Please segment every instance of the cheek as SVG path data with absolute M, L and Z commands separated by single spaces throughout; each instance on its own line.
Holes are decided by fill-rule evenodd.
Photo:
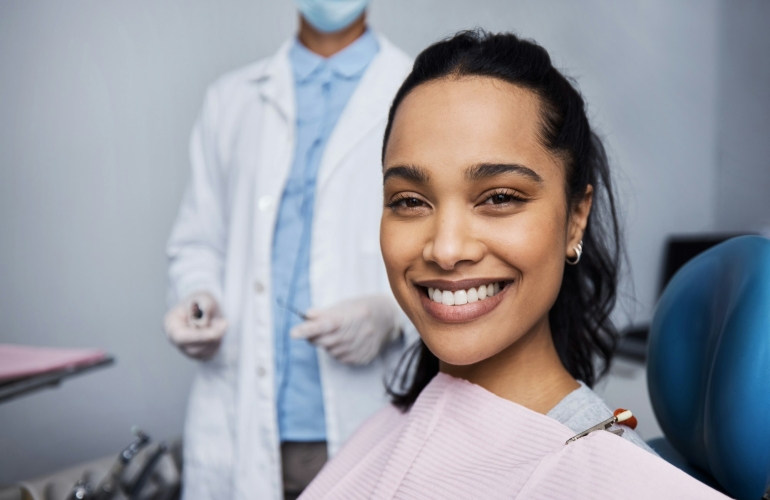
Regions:
M 383 215 L 380 227 L 380 244 L 383 257 L 388 273 L 395 272 L 403 266 L 406 255 L 405 249 L 401 239 L 403 237 L 402 232 L 398 230 L 397 224 L 392 223 Z
M 386 213 L 382 218 L 380 228 L 380 245 L 389 281 L 394 294 L 400 305 L 404 308 L 404 295 L 409 288 L 405 278 L 405 273 L 414 262 L 421 257 L 422 249 L 419 242 L 418 233 L 414 228 L 416 224 L 390 220 Z
M 517 270 L 519 275 L 519 281 L 516 285 L 515 299 L 511 304 L 516 310 L 511 312 L 520 318 L 527 318 L 530 325 L 545 316 L 553 305 L 560 290 L 564 268 L 564 252 L 566 224 L 566 216 L 561 211 L 545 206 L 538 210 L 529 210 L 509 219 L 500 221 L 500 227 L 492 228 L 495 235 L 490 237 L 490 251 Z
M 563 209 L 545 200 L 538 200 L 534 205 L 511 217 L 494 221 L 485 228 L 490 244 L 502 258 L 522 271 L 532 270 L 545 267 L 552 267 L 554 263 L 562 260 L 566 238 L 566 216 Z

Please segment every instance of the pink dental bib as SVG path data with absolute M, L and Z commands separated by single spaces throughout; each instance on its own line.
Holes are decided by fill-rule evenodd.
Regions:
M 410 411 L 404 415 L 394 407 L 387 407 L 364 424 L 304 492 L 300 499 L 503 499 L 599 499 L 627 500 L 655 498 L 698 499 L 727 498 L 654 455 L 611 433 L 599 430 L 566 446 L 564 442 L 576 433 L 557 421 L 499 397 L 478 386 L 440 373 L 422 392 Z

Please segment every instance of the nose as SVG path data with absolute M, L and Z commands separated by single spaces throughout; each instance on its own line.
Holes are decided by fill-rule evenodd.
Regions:
M 453 270 L 462 263 L 474 263 L 480 261 L 484 254 L 485 244 L 473 236 L 472 223 L 467 216 L 460 211 L 447 211 L 442 214 L 437 214 L 433 228 L 433 234 L 429 237 L 423 250 L 423 258 L 428 262 L 433 262 L 443 269 L 448 271 Z

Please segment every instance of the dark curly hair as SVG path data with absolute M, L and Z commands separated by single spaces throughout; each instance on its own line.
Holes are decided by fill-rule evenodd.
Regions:
M 410 73 L 398 91 L 390 109 L 383 145 L 383 159 L 397 109 L 407 95 L 419 85 L 438 79 L 477 76 L 495 78 L 532 91 L 541 101 L 542 139 L 547 148 L 562 159 L 566 169 L 565 193 L 569 207 L 574 207 L 583 197 L 589 184 L 594 187 L 593 205 L 583 237 L 583 254 L 578 266 L 566 266 L 558 296 L 548 316 L 555 346 L 561 361 L 571 375 L 591 387 L 608 369 L 617 343 L 618 333 L 610 318 L 616 300 L 621 253 L 621 238 L 607 155 L 600 139 L 592 130 L 587 117 L 583 98 L 570 81 L 554 67 L 546 50 L 534 42 L 509 33 L 493 34 L 476 30 L 460 32 L 450 38 L 432 45 L 419 54 Z M 421 340 L 406 352 L 400 363 L 400 368 L 388 388 L 393 404 L 404 410 L 408 410 L 424 388 L 439 371 L 439 360 Z

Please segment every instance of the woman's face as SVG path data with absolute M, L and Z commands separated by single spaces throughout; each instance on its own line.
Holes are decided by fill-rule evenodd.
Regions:
M 502 81 L 484 77 L 445 78 L 418 86 L 403 100 L 395 116 L 384 159 L 384 208 L 381 225 L 381 246 L 391 286 L 398 301 L 420 333 L 430 350 L 442 361 L 451 365 L 471 365 L 495 356 L 541 331 L 550 336 L 547 317 L 560 289 L 566 256 L 575 257 L 574 247 L 582 237 L 591 203 L 590 186 L 582 203 L 569 213 L 565 192 L 565 171 L 562 161 L 542 144 L 540 137 L 540 102 L 534 93 Z

